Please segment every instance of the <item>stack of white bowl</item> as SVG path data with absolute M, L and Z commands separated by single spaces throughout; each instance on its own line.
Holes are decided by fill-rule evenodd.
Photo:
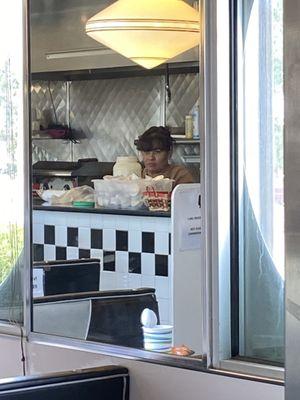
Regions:
M 162 352 L 166 352 L 170 350 L 172 346 L 173 332 L 173 327 L 170 325 L 157 325 L 157 317 L 154 311 L 147 308 L 143 310 L 141 316 L 141 320 L 143 332 L 144 342 L 144 348 L 147 350 Z
M 160 352 L 165 352 L 170 351 L 172 346 L 173 328 L 171 325 L 157 325 L 151 328 L 143 327 L 144 343 L 144 349 L 148 350 Z

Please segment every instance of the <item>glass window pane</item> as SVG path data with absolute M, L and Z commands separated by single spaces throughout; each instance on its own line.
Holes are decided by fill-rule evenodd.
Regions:
M 240 207 L 239 231 L 240 291 L 240 354 L 249 357 L 274 362 L 283 362 L 284 330 L 284 309 L 283 305 L 284 293 L 284 241 L 283 198 L 283 90 L 282 67 L 282 0 L 256 0 L 252 1 L 239 1 L 242 24 L 243 46 L 243 54 L 238 54 L 243 60 L 243 66 L 239 76 L 240 93 L 239 106 L 239 136 L 239 149 L 240 153 L 239 166 L 240 185 L 239 189 Z
M 22 1 L 18 0 L 0 3 L 0 14 L 5 15 L 14 15 L 14 28 L 11 30 L 11 20 L 3 17 L 0 27 L 0 36 L 6 39 L 9 31 L 9 39 L 0 41 L 0 185 L 1 189 L 0 206 L 0 319 L 20 323 L 23 318 L 21 281 L 23 245 L 24 241 L 24 170 L 23 147 L 23 46 Z

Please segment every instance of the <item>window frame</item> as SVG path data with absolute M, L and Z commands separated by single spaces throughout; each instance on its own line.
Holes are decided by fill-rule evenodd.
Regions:
M 184 358 L 158 354 L 141 350 L 92 342 L 85 342 L 68 338 L 36 333 L 32 331 L 32 300 L 31 285 L 32 275 L 31 268 L 32 262 L 31 245 L 32 241 L 31 222 L 31 155 L 29 98 L 30 94 L 29 55 L 29 39 L 28 35 L 29 23 L 29 0 L 23 0 L 24 25 L 25 29 L 24 44 L 24 131 L 25 138 L 24 147 L 25 205 L 25 264 L 23 281 L 24 295 L 24 330 L 29 342 L 41 344 L 58 346 L 64 348 L 90 351 L 96 353 L 144 361 L 182 368 L 220 374 L 233 377 L 249 379 L 278 384 L 280 381 L 265 378 L 240 366 L 230 371 L 223 363 L 219 356 L 220 344 L 222 340 L 219 333 L 219 303 L 220 299 L 219 282 L 220 265 L 219 248 L 215 244 L 219 237 L 219 204 L 222 200 L 222 194 L 218 190 L 218 183 L 220 176 L 217 169 L 223 167 L 218 161 L 218 137 L 221 132 L 221 128 L 214 117 L 218 111 L 218 104 L 217 63 L 218 57 L 216 46 L 209 46 L 209 42 L 215 44 L 217 40 L 217 11 L 218 1 L 224 2 L 224 0 L 200 0 L 200 7 L 203 27 L 202 48 L 200 52 L 200 66 L 205 79 L 200 80 L 201 87 L 200 91 L 203 96 L 203 106 L 201 113 L 202 128 L 201 133 L 201 153 L 202 165 L 201 174 L 204 196 L 204 228 L 207 233 L 204 239 L 205 253 L 205 269 L 203 266 L 203 285 L 202 289 L 204 301 L 203 312 L 203 362 Z M 0 323 L 0 332 L 15 335 L 21 335 L 18 327 Z M 230 107 L 235 106 L 234 101 Z M 209 20 L 209 24 L 204 23 Z
M 34 332 L 32 329 L 32 294 L 28 292 L 28 286 L 26 289 L 26 324 L 29 342 L 40 344 L 51 345 L 79 350 L 84 350 L 100 354 L 120 357 L 149 362 L 169 366 L 199 371 L 207 372 L 207 367 L 206 356 L 204 353 L 202 359 L 196 359 L 162 354 L 139 349 L 107 344 L 98 342 L 91 342 L 75 339 L 45 334 Z M 200 41 L 199 58 L 199 69 L 200 67 L 199 77 L 204 76 L 205 61 L 204 60 L 205 55 L 204 48 L 204 39 L 205 35 L 202 30 Z M 201 23 L 205 31 L 207 28 L 205 16 L 207 13 L 207 0 L 199 0 L 199 4 Z M 202 125 L 200 138 L 204 144 L 205 128 L 202 122 L 203 120 L 200 116 L 200 129 Z M 31 209 L 31 199 L 28 199 L 28 205 L 30 205 L 27 216 L 30 225 L 30 219 L 32 214 Z M 199 79 L 200 83 L 200 92 L 204 98 L 204 86 L 203 79 Z M 29 267 L 30 271 L 27 271 L 27 276 L 25 280 L 25 286 L 29 278 L 31 283 L 31 268 Z M 204 160 L 205 151 L 203 146 L 200 150 L 200 157 Z M 204 169 L 201 170 L 201 181 L 203 181 Z M 28 149 L 31 148 L 31 141 L 28 133 L 29 145 Z M 200 107 L 200 114 L 204 115 L 203 107 Z M 30 267 L 32 256 L 30 251 Z M 32 179 L 28 176 L 28 182 Z M 28 105 L 30 104 L 28 96 Z

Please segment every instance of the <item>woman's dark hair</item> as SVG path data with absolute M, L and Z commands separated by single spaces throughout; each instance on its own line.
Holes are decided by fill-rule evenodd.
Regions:
M 161 126 L 152 126 L 134 141 L 134 143 L 139 151 L 149 151 L 153 150 L 158 149 L 169 151 L 173 148 L 173 139 L 171 136 L 169 128 Z

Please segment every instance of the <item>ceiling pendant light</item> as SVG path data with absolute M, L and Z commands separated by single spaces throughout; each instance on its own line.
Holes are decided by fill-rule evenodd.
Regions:
M 185 51 L 194 47 L 199 44 L 200 36 L 200 19 L 199 12 L 182 0 L 118 0 L 110 6 L 101 11 L 87 21 L 86 28 L 86 32 L 90 37 L 146 68 L 150 69 L 161 64 Z

